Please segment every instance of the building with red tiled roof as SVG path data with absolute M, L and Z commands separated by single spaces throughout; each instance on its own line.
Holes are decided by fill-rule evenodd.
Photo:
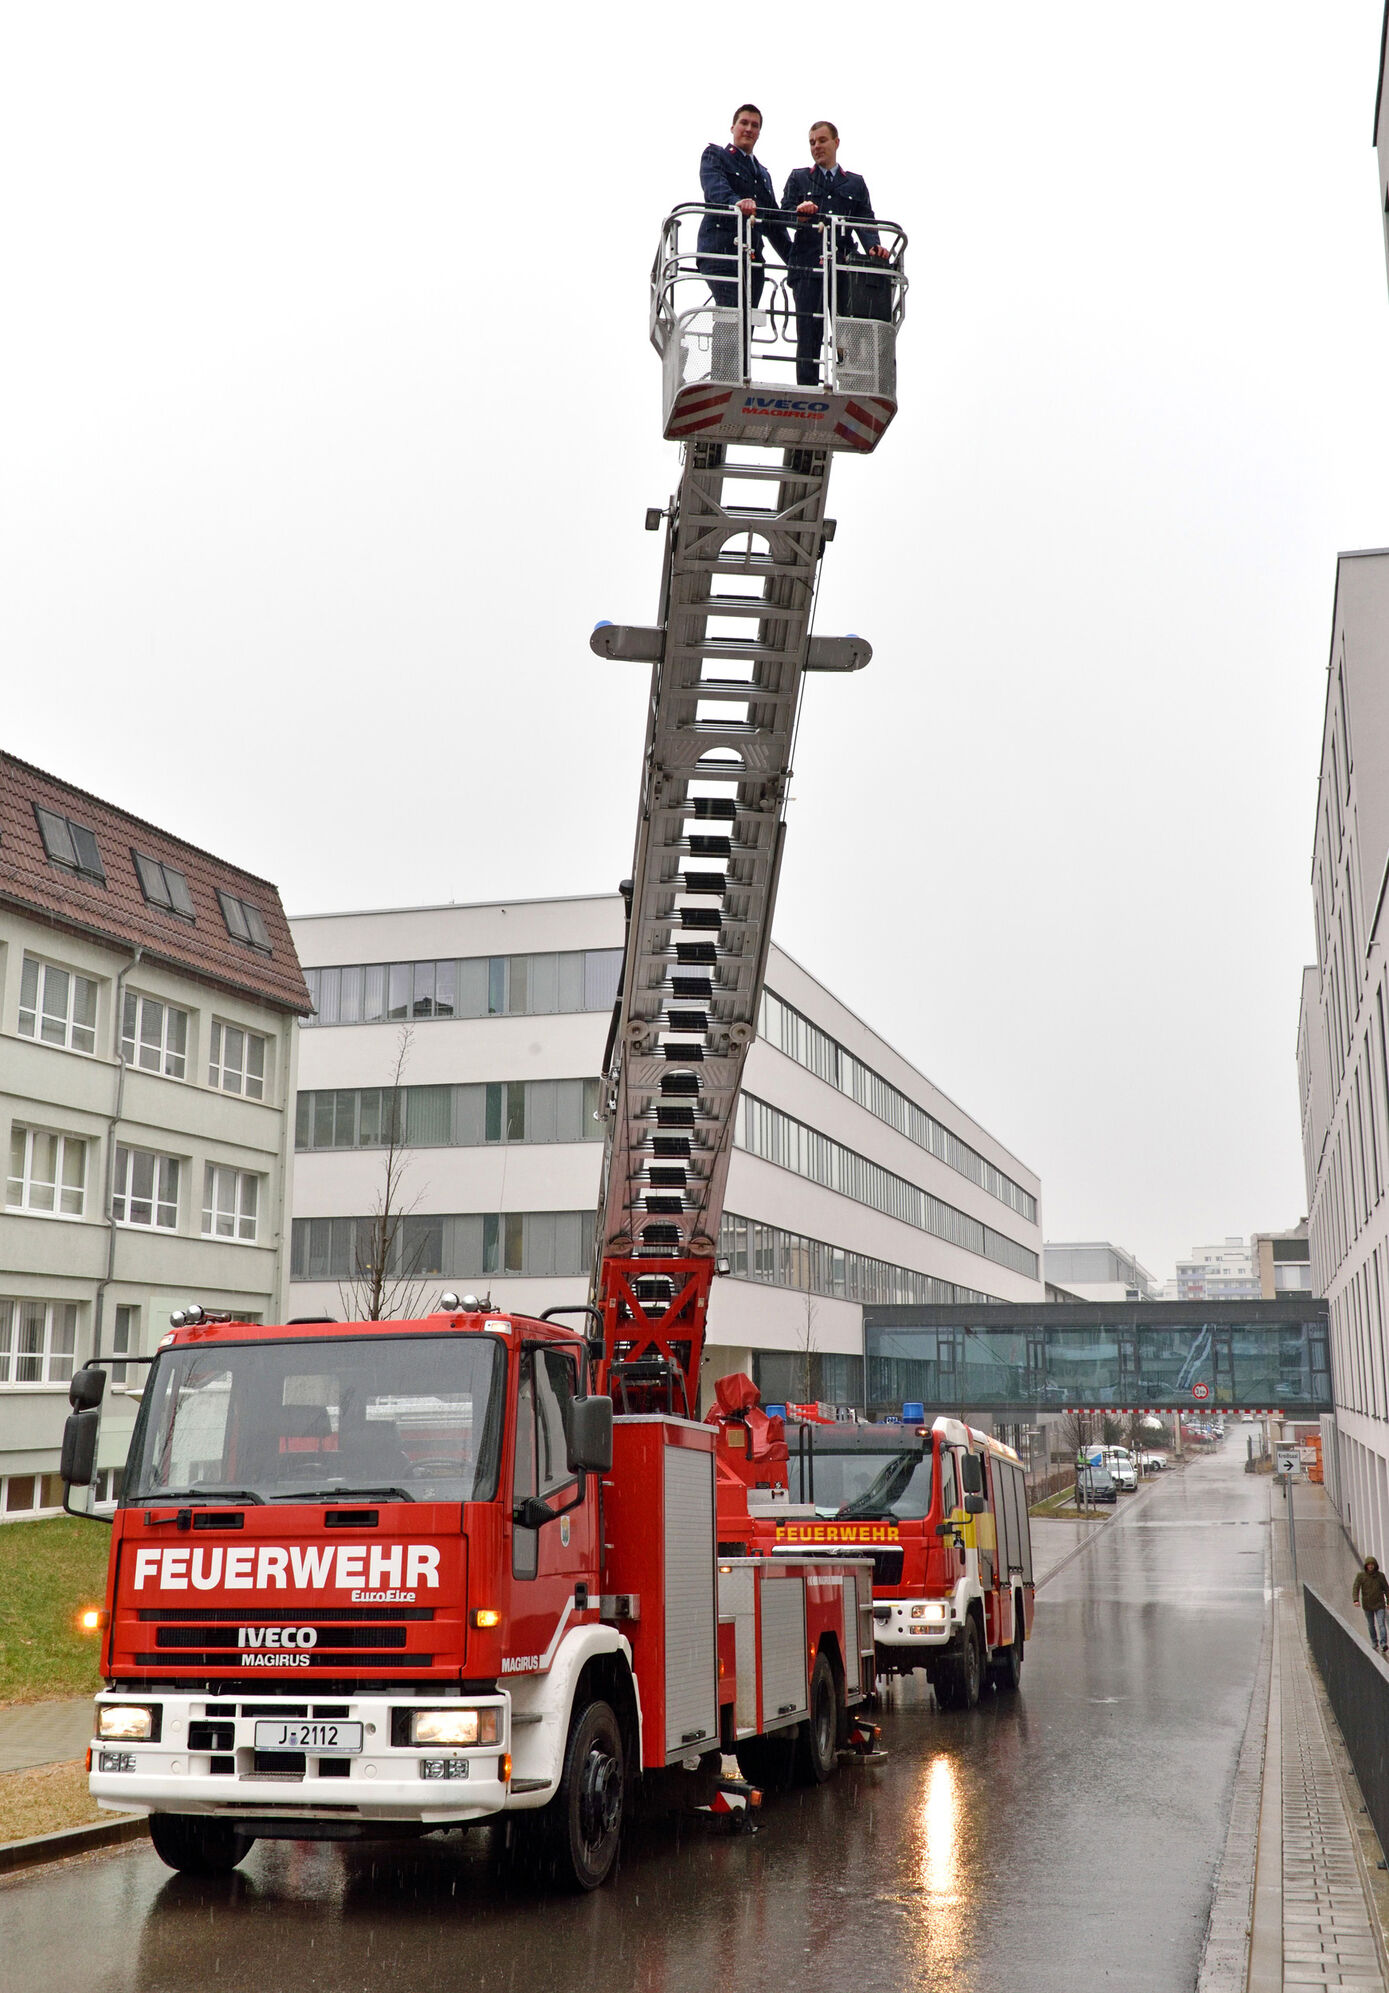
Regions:
M 0 1211 L 0 1521 L 51 1511 L 62 1501 L 55 1471 L 70 1375 L 88 1356 L 149 1353 L 167 1329 L 169 1311 L 191 1300 L 261 1320 L 283 1315 L 298 1019 L 312 1007 L 278 891 L 268 882 L 13 756 L 0 753 L 0 1134 L 7 1160 L 6 1195 Z M 122 1388 L 141 1373 L 116 1366 L 103 1418 L 99 1495 L 113 1497 L 135 1407 Z

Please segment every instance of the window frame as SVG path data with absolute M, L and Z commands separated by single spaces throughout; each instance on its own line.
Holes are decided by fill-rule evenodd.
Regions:
M 167 862 L 152 857 L 131 846 L 131 856 L 145 902 L 188 924 L 195 924 L 196 917 L 185 873 Z M 161 891 L 152 890 L 152 875 L 157 875 L 157 883 Z M 177 882 L 177 889 L 170 885 L 170 880 Z M 185 904 L 179 904 L 179 894 Z
M 0 1295 L 0 1392 L 66 1388 L 76 1368 L 77 1348 L 81 1333 L 80 1304 L 75 1301 L 47 1299 L 41 1297 Z M 41 1347 L 22 1352 L 18 1338 L 23 1309 L 44 1309 Z M 22 1361 L 39 1361 L 41 1376 L 20 1378 L 11 1373 Z M 61 1329 L 65 1337 L 70 1330 L 70 1347 L 54 1348 L 54 1331 L 62 1310 Z M 54 1372 L 54 1364 L 67 1366 L 65 1371 Z
M 228 934 L 257 952 L 266 955 L 272 955 L 273 951 L 261 909 L 251 902 L 222 888 L 216 888 L 216 894 Z
M 35 801 L 33 807 L 44 853 L 49 862 L 74 875 L 105 886 L 107 879 L 95 833 L 90 827 Z M 91 858 L 85 854 L 79 839 L 89 843 Z M 61 847 L 63 836 L 71 852 L 70 858 Z M 62 827 L 60 836 L 56 827 Z
M 15 1120 L 11 1124 L 11 1150 L 7 1173 L 5 1210 L 12 1213 L 77 1222 L 85 1221 L 88 1171 L 88 1146 L 95 1138 Z M 52 1187 L 55 1202 L 49 1208 L 31 1201 L 31 1188 L 38 1180 L 32 1171 L 36 1139 L 52 1140 L 58 1144 Z M 79 1202 L 77 1210 L 62 1210 L 62 1199 L 73 1191 L 67 1180 L 66 1166 L 70 1144 L 81 1151 L 81 1182 L 76 1191 Z M 13 1169 L 15 1139 L 22 1136 L 24 1141 L 24 1162 L 17 1178 Z M 22 1192 L 19 1201 L 11 1201 L 10 1190 L 18 1180 Z
M 32 954 L 27 950 L 22 954 L 18 1032 L 36 1044 L 74 1052 L 83 1057 L 96 1057 L 100 995 L 100 980 L 49 958 Z M 45 1036 L 42 1028 L 45 1021 L 59 1014 L 44 1007 L 49 973 L 67 977 L 69 998 L 63 1016 L 64 1037 L 60 1040 Z M 76 1023 L 76 999 L 78 983 L 90 987 L 92 1016 L 91 1025 Z M 31 966 L 35 972 L 35 1001 L 31 1007 L 24 1002 L 25 973 Z M 91 1046 L 74 1042 L 77 1031 L 91 1034 Z M 26 1031 L 24 1021 L 26 1013 L 32 1018 L 33 1028 Z
M 235 1165 L 220 1164 L 209 1161 L 205 1165 L 201 1228 L 201 1237 L 220 1243 L 256 1245 L 259 1241 L 259 1217 L 261 1205 L 261 1176 L 257 1172 L 238 1169 Z M 224 1232 L 217 1228 L 224 1209 L 217 1196 L 225 1179 L 232 1179 L 234 1194 L 230 1210 L 232 1231 Z M 245 1194 L 248 1184 L 251 1189 L 249 1217 L 245 1208 Z M 249 1223 L 249 1232 L 242 1229 Z
M 139 1071 L 185 1083 L 188 1077 L 189 1047 L 192 1036 L 192 1015 L 188 1010 L 147 992 L 127 987 L 124 993 L 121 1023 L 121 1052 L 126 1064 Z M 158 1064 L 148 1066 L 140 1056 L 146 1045 L 143 1029 L 145 1005 L 155 1005 L 162 1013 L 157 1053 Z M 172 1050 L 169 1043 L 170 1023 L 175 1017 L 183 1020 L 183 1050 Z M 134 1030 L 128 1032 L 126 1024 L 134 1005 Z M 170 1070 L 170 1060 L 178 1061 L 178 1070 Z
M 182 1195 L 182 1158 L 161 1152 L 121 1143 L 116 1145 L 112 1179 L 111 1214 L 114 1223 L 133 1229 L 175 1234 L 180 1231 Z M 131 1188 L 136 1159 L 147 1157 L 155 1164 L 149 1197 L 136 1197 Z M 168 1166 L 173 1170 L 173 1223 L 163 1224 L 156 1215 L 172 1201 L 162 1192 Z M 128 1214 L 132 1204 L 149 1202 L 152 1214 L 149 1220 L 135 1219 Z M 117 1212 L 117 1203 L 124 1206 L 124 1212 Z
M 214 1015 L 209 1024 L 208 1065 L 208 1086 L 214 1089 L 234 1096 L 266 1103 L 270 1098 L 270 1036 Z M 238 1033 L 242 1040 L 243 1059 L 240 1074 L 242 1084 L 233 1087 L 225 1082 L 230 1069 L 226 1063 L 226 1035 L 229 1031 Z M 249 1070 L 249 1052 L 253 1041 L 261 1047 L 261 1073 L 253 1076 Z M 248 1082 L 258 1077 L 261 1092 L 251 1092 Z

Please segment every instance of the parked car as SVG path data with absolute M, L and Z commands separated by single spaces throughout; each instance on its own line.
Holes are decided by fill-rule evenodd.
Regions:
M 1087 1501 L 1091 1503 L 1114 1503 L 1118 1500 L 1115 1480 L 1104 1464 L 1091 1463 L 1077 1469 L 1076 1493 L 1075 1497 L 1077 1506 Z
M 1103 1463 L 1109 1471 L 1119 1492 L 1135 1492 L 1139 1483 L 1136 1463 L 1132 1454 L 1127 1448 L 1120 1446 L 1106 1446 L 1100 1449 Z
M 1138 1464 L 1143 1472 L 1165 1471 L 1169 1464 L 1166 1454 L 1154 1451 L 1146 1451 L 1138 1454 Z

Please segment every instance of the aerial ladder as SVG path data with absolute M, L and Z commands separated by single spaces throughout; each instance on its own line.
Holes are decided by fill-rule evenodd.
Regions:
M 736 305 L 713 307 L 695 255 L 694 232 L 710 209 L 691 203 L 668 216 L 652 272 L 651 339 L 663 361 L 664 436 L 683 445 L 680 483 L 667 508 L 647 511 L 647 529 L 666 528 L 657 626 L 598 625 L 590 642 L 598 656 L 652 667 L 636 843 L 626 900 L 626 954 L 604 1062 L 602 1110 L 606 1123 L 591 1302 L 602 1314 L 604 1351 L 597 1390 L 611 1390 L 620 1409 L 697 1413 L 701 1358 L 744 1060 L 756 1033 L 782 858 L 789 782 L 805 673 L 861 670 L 872 651 L 860 637 L 817 637 L 812 629 L 822 556 L 836 529 L 825 508 L 834 454 L 873 452 L 896 412 L 895 343 L 905 304 L 904 232 L 892 223 L 876 223 L 883 255 L 865 267 L 850 227 L 829 217 L 823 225 L 819 385 L 794 385 L 795 352 L 785 280 L 770 283 L 765 310 L 751 308 L 751 223 L 738 216 Z

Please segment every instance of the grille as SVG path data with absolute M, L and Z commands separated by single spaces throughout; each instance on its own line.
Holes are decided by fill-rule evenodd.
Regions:
M 899 1547 L 872 1550 L 874 1586 L 896 1586 L 901 1583 L 904 1559 L 903 1550 Z

